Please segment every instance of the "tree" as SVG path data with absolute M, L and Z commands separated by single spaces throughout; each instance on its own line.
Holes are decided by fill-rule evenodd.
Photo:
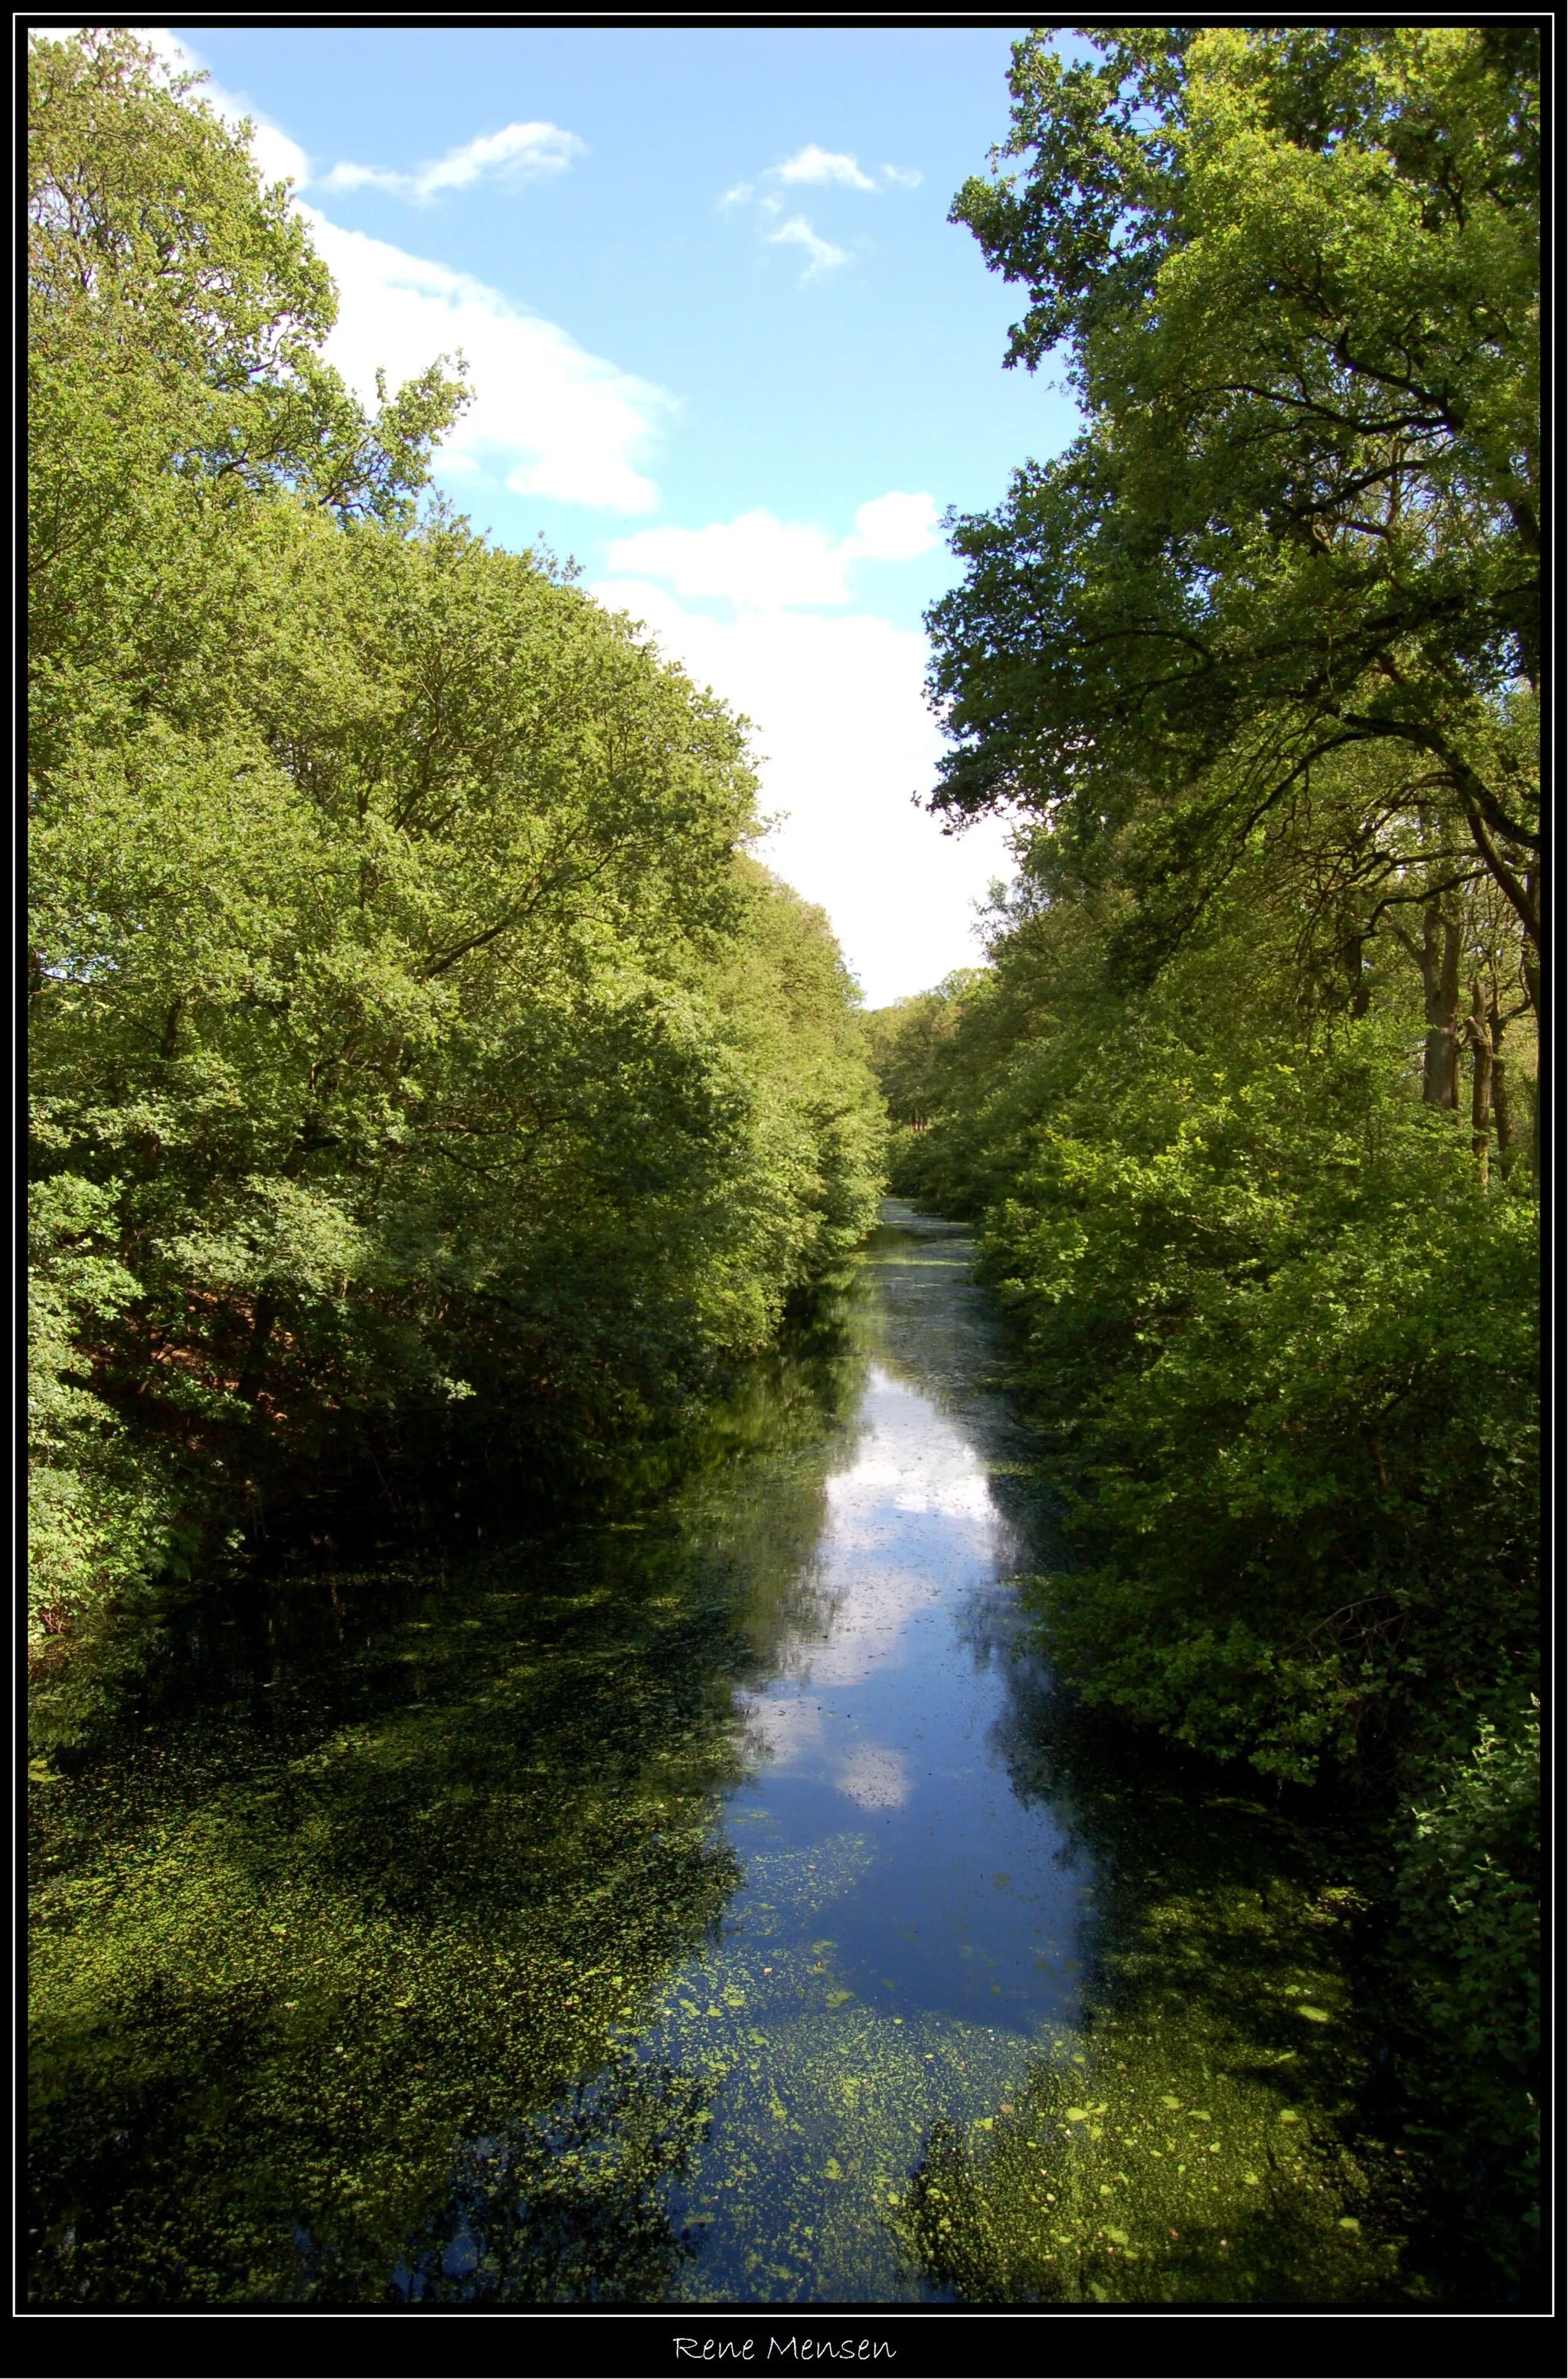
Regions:
M 669 1429 L 839 1267 L 874 1212 L 880 1120 L 849 980 L 826 923 L 752 863 L 755 791 L 742 723 L 549 563 L 493 548 L 437 501 L 416 512 L 431 441 L 462 396 L 437 366 L 369 421 L 320 359 L 334 294 L 281 188 L 261 189 L 244 142 L 126 35 L 89 32 L 33 56 L 33 634 L 30 924 L 39 1629 L 59 1635 L 179 1545 L 222 1539 L 269 1493 L 372 1453 L 450 1475 L 459 1457 L 527 1481 L 581 1479 L 638 1434 Z
M 954 208 L 1031 301 L 1008 358 L 1033 368 L 1063 347 L 1089 421 L 1059 462 L 1020 472 L 995 516 L 958 524 L 966 582 L 933 611 L 934 687 L 955 741 L 934 806 L 957 814 L 1015 805 L 1019 876 L 994 912 L 987 975 L 930 1031 L 915 1002 L 873 1021 L 888 1096 L 925 1128 L 895 1141 L 895 1186 L 974 1217 L 1058 1522 L 1048 1573 L 1024 1588 L 1056 1672 L 1083 1703 L 1282 1781 L 1353 1780 L 1403 1917 L 1408 2106 L 1464 2179 L 1457 2227 L 1479 2248 L 1486 2286 L 1512 2291 L 1527 2267 L 1539 2123 L 1535 1962 L 1538 1215 L 1514 1162 L 1540 927 L 1536 753 L 1536 36 L 1528 28 L 1172 28 L 1089 32 L 1089 62 L 1065 66 L 1043 33 L 1014 50 L 1012 141 Z
M 198 76 L 167 77 L 151 52 L 123 30 L 90 29 L 71 39 L 34 37 L 30 44 L 28 174 L 30 694 L 32 768 L 46 772 L 64 731 L 94 709 L 108 728 L 155 684 L 163 702 L 191 677 L 221 687 L 233 641 L 236 515 L 248 497 L 288 489 L 342 518 L 409 525 L 432 449 L 466 398 L 438 360 L 369 417 L 319 351 L 336 317 L 336 293 L 281 184 L 261 187 L 244 140 L 194 94 Z
M 1431 820 L 1436 851 L 1490 877 L 1519 923 L 1532 1003 L 1541 922 L 1537 724 L 1538 684 L 1538 37 L 1530 27 L 1356 28 L 1152 28 L 1087 32 L 1092 59 L 1067 66 L 1041 32 L 1014 48 L 1014 127 L 991 178 L 967 182 L 954 205 L 994 266 L 1030 294 L 1007 361 L 1032 368 L 1063 349 L 1090 425 L 1059 461 L 1021 470 L 998 512 L 957 525 L 966 582 L 933 610 L 934 688 L 954 739 L 935 806 L 963 815 L 1010 802 L 1044 821 L 1083 866 L 1110 835 L 1142 899 L 1128 948 L 1148 966 L 1182 936 L 1251 837 L 1328 757 L 1359 747 L 1388 755 L 1400 775 L 1399 815 Z

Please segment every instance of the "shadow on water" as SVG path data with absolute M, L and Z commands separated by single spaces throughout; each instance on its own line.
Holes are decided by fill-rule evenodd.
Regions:
M 1042 1793 L 1099 1878 L 1099 1923 L 1080 2029 L 1031 2066 L 983 2133 L 936 2126 L 902 2217 L 911 2253 L 931 2278 L 970 2302 L 1412 2303 L 1443 2293 L 1409 2240 L 1422 2226 L 1418 2175 L 1393 2129 L 1369 2120 L 1382 2047 L 1359 1987 L 1367 1966 L 1357 1934 L 1368 1904 L 1353 1842 L 1330 1826 L 1308 1825 L 1194 1765 L 1163 1758 L 1034 1684 L 1011 1700 L 997 1746 L 1024 1800 Z
M 601 2302 L 646 2303 L 667 2300 L 682 2264 L 697 2252 L 690 2234 L 671 2222 L 665 2202 L 669 2185 L 683 2178 L 707 2119 L 704 2092 L 693 2075 L 641 2064 L 628 2055 L 588 2082 L 577 2083 L 544 2121 L 513 2124 L 506 2134 L 464 2143 L 446 2202 L 413 2239 L 393 2275 L 393 2288 L 404 2301 L 427 2304 Z
M 1389 2069 L 1386 1979 L 1379 1971 L 1376 1901 L 1388 1890 L 1376 1847 L 1351 1814 L 1260 1791 L 1250 1770 L 1229 1776 L 1080 1706 L 1029 1649 L 1027 1578 L 972 1600 L 961 1624 L 978 1669 L 994 1664 L 1007 1685 L 989 1745 L 1021 1807 L 1046 1812 L 1060 1839 L 1058 1861 L 1092 1878 L 1095 1917 L 1076 2025 L 1029 2059 L 980 2121 L 936 2120 L 897 2219 L 901 2240 L 929 2291 L 972 2303 L 1422 2304 L 1465 2298 L 1435 2204 L 1446 2182 L 1405 2119 Z M 1048 1513 L 1031 1479 L 1030 1443 L 1003 1415 L 994 1487 L 1038 1544 L 1051 1542 Z
M 792 1617 L 821 1520 L 824 1479 L 864 1359 L 845 1346 L 764 1365 L 716 1424 L 712 1470 L 659 1510 L 538 1539 L 450 1570 L 283 1575 L 261 1588 L 259 1613 L 225 1605 L 171 1617 L 137 1711 L 33 1801 L 31 2288 L 38 2301 L 387 2301 L 501 2286 L 526 2299 L 657 2294 L 681 2244 L 652 2200 L 657 2180 L 678 2171 L 700 2106 L 692 2081 L 619 2071 L 615 2042 L 670 1969 L 714 1928 L 739 1876 L 734 1854 L 711 1825 L 714 1801 L 739 1775 L 731 1703 Z M 453 2240 L 482 2235 L 471 2271 Z

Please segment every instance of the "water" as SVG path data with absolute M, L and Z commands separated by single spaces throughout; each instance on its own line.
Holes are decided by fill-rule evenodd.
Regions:
M 1369 2063 L 1341 1948 L 1346 1906 L 1322 1847 L 1247 1796 L 1182 1782 L 1081 1723 L 1032 1656 L 1014 1580 L 1050 1554 L 1024 1435 L 995 1388 L 997 1346 L 963 1232 L 889 1202 L 842 1337 L 779 1355 L 711 1425 L 706 1466 L 681 1489 L 620 1517 L 460 1556 L 307 1566 L 151 1623 L 91 1677 L 96 1734 L 33 1799 L 31 2294 L 70 2303 L 915 2302 L 949 2298 L 1248 2298 L 1309 2288 L 1337 2302 L 1400 2293 L 1339 2124 Z
M 985 1383 L 995 1353 L 987 1317 L 969 1277 L 973 1249 L 960 1231 L 894 1205 L 865 1265 L 874 1306 L 871 1359 L 845 1446 L 826 1482 L 824 1524 L 803 1576 L 803 1608 L 776 1645 L 772 1671 L 738 1697 L 747 1773 L 718 1817 L 745 1875 L 724 1916 L 720 1943 L 675 1979 L 644 2055 L 716 2073 L 711 2128 L 678 2203 L 701 2248 L 681 2275 L 681 2294 L 703 2301 L 896 2301 L 936 2293 L 911 2270 L 891 2221 L 934 2122 L 990 2123 L 1034 2046 L 1055 2040 L 1079 2014 L 1083 1929 L 1092 1914 L 1092 1870 L 1047 1805 L 1019 1800 L 997 1751 L 1000 1722 L 1030 1672 L 1007 1580 L 1030 1559 L 1029 1529 L 998 1504 L 992 1471 L 1019 1456 L 1018 1436 Z

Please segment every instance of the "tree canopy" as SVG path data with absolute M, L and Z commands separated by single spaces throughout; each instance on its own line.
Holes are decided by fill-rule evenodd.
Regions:
M 1426 882 L 1487 877 L 1519 921 L 1533 988 L 1540 924 L 1538 765 L 1538 36 L 1530 27 L 1090 29 L 1091 59 L 1066 65 L 1044 32 L 1016 47 L 1012 136 L 954 202 L 995 268 L 1028 292 L 1007 360 L 1031 368 L 1059 356 L 1088 416 L 1086 429 L 1056 462 L 1023 467 L 998 512 L 958 523 L 965 582 L 933 611 L 934 688 L 954 738 L 936 803 L 959 815 L 1008 803 L 1043 821 L 1083 864 L 1112 837 L 1139 878 L 1144 963 L 1186 931 L 1249 837 L 1353 753 L 1376 756 L 1377 803 L 1355 819 L 1351 838 L 1377 854 L 1345 896 L 1350 930 L 1361 928 L 1407 864 L 1396 837 L 1409 828 Z
M 260 186 L 244 141 L 127 33 L 33 42 L 30 217 L 33 504 L 30 982 L 35 1368 L 33 1622 L 41 1640 L 60 1638 L 135 1577 L 201 1553 L 279 1496 L 366 1459 L 426 1468 L 464 1460 L 558 1485 L 665 1428 L 842 1263 L 874 1210 L 881 1128 L 850 984 L 826 922 L 748 855 L 758 826 L 743 724 L 547 560 L 496 549 L 423 490 L 432 445 L 464 393 L 438 362 L 369 417 L 320 356 L 334 294 L 283 187 Z

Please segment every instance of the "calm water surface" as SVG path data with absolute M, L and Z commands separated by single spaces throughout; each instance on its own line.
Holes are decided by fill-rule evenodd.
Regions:
M 64 2306 L 903 2303 L 941 2301 L 1393 2302 L 1442 2292 L 1441 2257 L 1409 2261 L 1424 2148 L 1375 2112 L 1388 2054 L 1375 1999 L 1359 1999 L 1355 1849 L 1229 1779 L 1155 1757 L 1056 1694 L 1031 1651 L 1014 1579 L 1051 1564 L 1034 1449 L 996 1390 L 1000 1351 L 963 1231 L 890 1202 L 839 1330 L 776 1352 L 706 1423 L 681 1483 L 527 1539 L 287 1564 L 178 1603 L 159 1595 L 41 1694 L 31 1841 L 30 2293 Z
M 825 1485 L 822 1528 L 802 1573 L 799 1612 L 776 1645 L 771 1670 L 737 1697 L 745 1775 L 716 1817 L 745 1876 L 724 1915 L 719 1941 L 676 1979 L 644 2055 L 719 2070 L 706 2140 L 680 2194 L 679 2214 L 701 2241 L 680 2288 L 693 2300 L 898 2301 L 930 2293 L 904 2265 L 888 2216 L 935 2122 L 987 2123 L 1029 2057 L 1075 2019 L 1094 1878 L 1046 1802 L 1016 1796 L 1004 1760 L 1010 1715 L 1043 1684 L 1022 1651 L 1007 1579 L 1031 1561 L 1029 1522 L 1007 1509 L 1004 1481 L 1020 1467 L 1018 1436 L 987 1383 L 995 1352 L 990 1321 L 970 1274 L 974 1249 L 961 1230 L 893 1203 L 866 1262 L 870 1357 L 854 1416 Z
M 838 1331 L 778 1350 L 708 1420 L 680 1486 L 620 1497 L 608 1515 L 510 1541 L 299 1561 L 179 1602 L 157 1596 L 41 1694 L 31 1841 L 30 2293 L 49 2305 L 886 2304 L 941 2301 L 1390 2302 L 1442 2292 L 1441 2257 L 1420 2248 L 1429 2149 L 1396 2131 L 1376 1992 L 1363 1999 L 1355 1949 L 1361 1873 L 1332 1822 L 1302 1823 L 1236 1781 L 1156 1758 L 1055 1694 L 1031 1649 L 1015 1579 L 1051 1564 L 1034 1447 L 997 1392 L 1000 1350 L 963 1231 L 890 1202 Z

